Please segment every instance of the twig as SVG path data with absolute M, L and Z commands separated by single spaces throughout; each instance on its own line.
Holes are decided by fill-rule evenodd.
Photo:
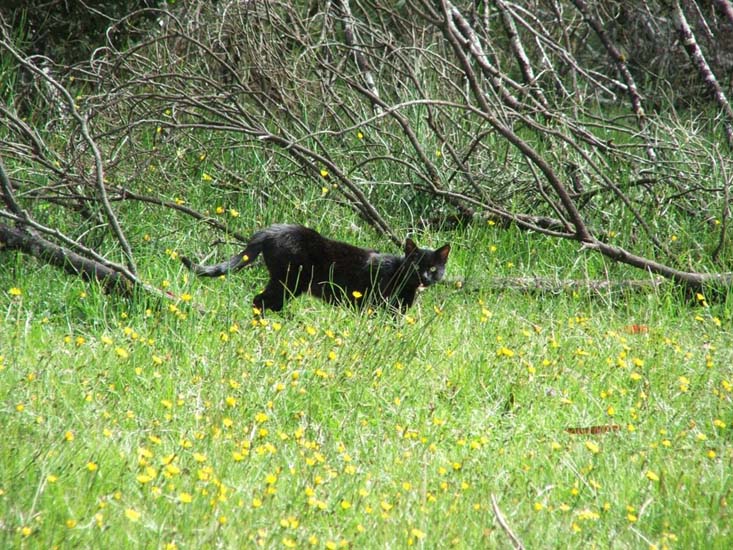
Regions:
M 502 0 L 493 0 L 501 16 L 502 23 L 510 41 L 510 45 L 521 70 L 525 83 L 531 87 L 537 98 L 544 108 L 548 110 L 549 106 L 541 87 L 536 85 L 536 78 L 530 61 L 526 53 L 512 16 L 506 3 Z
M 36 234 L 31 233 L 0 223 L 0 243 L 9 249 L 19 250 L 32 256 L 45 261 L 74 275 L 79 275 L 87 279 L 96 280 L 124 294 L 128 295 L 137 281 L 130 278 L 118 270 L 112 269 L 95 260 L 91 260 L 72 251 L 49 241 Z
M 120 274 L 131 282 L 138 282 L 136 275 L 128 270 L 122 265 L 109 261 L 95 251 L 72 239 L 57 229 L 44 226 L 30 217 L 27 212 L 22 209 L 14 199 L 10 182 L 0 158 L 0 181 L 4 199 L 10 211 L 0 210 L 0 217 L 12 220 L 21 226 L 30 236 L 39 241 L 43 240 L 35 231 L 52 236 L 83 255 L 78 257 L 98 264 L 104 268 Z M 49 242 L 52 246 L 42 245 L 49 249 L 56 246 Z M 22 242 L 21 238 L 18 242 Z
M 0 156 L 0 190 L 2 193 L 3 199 L 8 209 L 19 219 L 26 219 L 27 216 L 15 199 L 12 185 L 7 175 L 2 158 Z
M 497 521 L 509 538 L 513 546 L 517 550 L 524 550 L 524 546 L 520 540 L 513 532 L 506 521 L 498 505 L 495 495 L 491 493 L 491 501 L 494 514 Z
M 572 0 L 573 3 L 581 13 L 588 24 L 594 31 L 600 40 L 607 52 L 614 62 L 623 78 L 630 98 L 633 110 L 637 118 L 638 123 L 642 132 L 644 131 L 646 124 L 646 116 L 641 103 L 641 97 L 639 93 L 633 77 L 627 66 L 626 58 L 611 40 L 606 32 L 602 23 L 593 16 L 585 0 Z M 655 150 L 650 144 L 646 149 L 647 154 L 650 160 L 656 161 L 657 157 Z
M 366 86 L 374 97 L 379 98 L 380 94 L 372 71 L 366 57 L 357 43 L 355 24 L 350 5 L 349 0 L 338 0 L 337 2 L 342 12 L 342 20 L 344 32 L 344 38 L 347 45 L 353 52 L 356 64 L 363 77 Z M 377 101 L 372 103 L 375 114 L 379 115 L 382 107 Z
M 245 235 L 237 231 L 233 231 L 225 225 L 210 217 L 194 209 L 184 205 L 158 198 L 158 197 L 144 195 L 137 193 L 125 188 L 120 188 L 120 194 L 119 198 L 114 198 L 111 200 L 133 200 L 157 205 L 179 211 L 199 221 L 201 221 L 216 229 L 227 233 L 239 241 L 245 243 L 250 239 Z
M 712 253 L 711 257 L 714 262 L 718 261 L 720 253 L 724 250 L 727 236 L 727 230 L 731 207 L 730 206 L 730 188 L 733 181 L 733 176 L 729 177 L 726 168 L 726 164 L 719 151 L 716 147 L 715 152 L 720 166 L 721 174 L 723 181 L 723 202 L 720 223 L 720 232 L 717 246 Z

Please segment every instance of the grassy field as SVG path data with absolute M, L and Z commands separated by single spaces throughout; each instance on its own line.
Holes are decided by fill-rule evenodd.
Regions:
M 529 78 L 514 42 L 504 42 L 496 15 L 514 7 L 486 10 L 486 52 L 477 64 L 440 37 L 455 25 L 447 19 L 410 31 L 414 16 L 395 15 L 395 32 L 375 32 L 377 20 L 393 12 L 411 14 L 409 3 L 364 3 L 371 22 L 352 46 L 346 3 L 180 3 L 180 16 L 112 25 L 106 34 L 112 45 L 69 71 L 38 54 L 19 67 L 21 55 L 4 45 L 0 56 L 0 150 L 18 205 L 4 199 L 3 225 L 25 227 L 25 208 L 54 243 L 59 231 L 115 262 L 123 261 L 97 184 L 103 186 L 130 244 L 140 277 L 172 300 L 139 293 L 128 300 L 0 246 L 0 549 L 403 548 L 733 549 L 733 296 L 684 295 L 670 284 L 594 290 L 586 283 L 649 278 L 642 272 L 607 261 L 590 248 L 478 219 L 501 211 L 576 222 L 572 201 L 595 237 L 677 268 L 702 272 L 729 270 L 733 248 L 720 234 L 730 232 L 730 154 L 723 144 L 725 118 L 697 89 L 680 90 L 660 70 L 632 65 L 656 84 L 638 81 L 648 115 L 630 109 L 619 82 L 617 55 L 608 56 L 576 10 L 553 2 L 563 44 L 531 34 L 530 54 L 539 76 Z M 291 302 L 282 313 L 253 317 L 251 301 L 268 279 L 261 265 L 227 278 L 195 279 L 178 261 L 183 254 L 210 264 L 242 249 L 231 237 L 175 208 L 185 206 L 245 235 L 275 222 L 303 223 L 326 235 L 386 252 L 398 252 L 350 209 L 372 206 L 400 238 L 412 235 L 422 247 L 452 245 L 446 280 L 422 293 L 406 315 L 333 307 L 307 297 Z M 549 289 L 519 291 L 501 283 L 541 276 Z M 477 209 L 473 225 L 449 229 L 460 222 L 455 204 Z M 539 29 L 545 9 L 515 11 L 524 23 Z M 487 72 L 487 62 L 507 70 L 512 82 Z M 24 47 L 44 34 L 35 32 L 15 38 Z M 381 91 L 376 97 L 366 76 L 374 70 Z M 93 137 L 105 168 L 95 172 Z M 659 66 L 684 67 L 681 56 Z M 559 193 L 550 169 L 570 194 Z
M 593 256 L 578 256 L 574 246 L 486 225 L 463 231 L 417 236 L 423 246 L 453 242 L 447 283 L 427 290 L 406 317 L 333 308 L 309 298 L 294 300 L 284 312 L 254 321 L 249 303 L 266 278 L 258 267 L 226 280 L 193 280 L 183 271 L 175 255 L 203 250 L 205 245 L 190 234 L 153 235 L 143 267 L 150 281 L 181 298 L 170 305 L 143 298 L 128 302 L 102 293 L 95 287 L 7 253 L 0 264 L 0 546 L 4 548 L 404 548 L 508 548 L 511 532 L 528 548 L 728 548 L 733 538 L 731 511 L 733 351 L 730 303 L 709 304 L 703 295 L 689 300 L 667 288 L 624 294 L 616 291 L 541 293 L 490 290 L 494 277 L 542 275 L 559 279 L 617 277 L 624 273 Z M 364 245 L 379 245 L 367 230 L 354 231 L 343 220 L 309 219 L 294 213 L 288 220 L 309 223 L 327 233 Z M 247 233 L 254 215 L 231 222 Z

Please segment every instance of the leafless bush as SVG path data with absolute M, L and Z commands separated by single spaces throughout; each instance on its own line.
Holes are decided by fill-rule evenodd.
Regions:
M 714 34 L 731 28 L 727 0 L 705 7 L 688 0 L 653 15 L 624 2 L 608 4 L 548 0 L 520 4 L 502 0 L 483 3 L 411 0 L 396 8 L 370 1 L 285 2 L 232 0 L 215 3 L 190 1 L 175 11 L 155 11 L 159 29 L 131 47 L 110 42 L 71 73 L 85 97 L 75 99 L 37 60 L 18 51 L 5 35 L 2 51 L 60 97 L 46 94 L 49 113 L 61 103 L 66 114 L 59 123 L 69 139 L 66 147 L 51 146 L 45 133 L 25 123 L 7 106 L 0 113 L 11 130 L 1 153 L 12 161 L 0 217 L 24 230 L 34 230 L 135 282 L 134 245 L 128 243 L 114 207 L 116 201 L 131 200 L 152 202 L 217 225 L 204 215 L 130 183 L 154 166 L 171 167 L 193 143 L 211 144 L 233 155 L 255 155 L 274 171 L 290 164 L 287 178 L 270 183 L 289 187 L 327 185 L 377 230 L 399 243 L 393 221 L 411 214 L 415 223 L 444 224 L 490 218 L 557 238 L 571 239 L 612 259 L 670 278 L 693 289 L 711 281 L 730 282 L 730 275 L 694 272 L 669 245 L 670 219 L 689 219 L 702 228 L 690 245 L 719 263 L 731 260 L 724 250 L 729 215 L 730 157 L 733 118 L 724 84 L 715 73 L 729 64 L 732 48 L 726 41 L 692 40 L 701 27 Z M 669 49 L 674 63 L 663 70 L 697 74 L 707 96 L 690 111 L 678 116 L 666 86 L 645 81 L 662 66 L 652 52 L 628 51 L 641 39 L 623 33 L 622 22 L 631 17 Z M 56 227 L 38 228 L 39 205 L 51 202 L 91 227 L 114 236 L 120 261 L 110 263 L 79 235 L 63 236 Z M 222 162 L 218 167 L 242 192 L 251 192 L 253 185 Z M 114 23 L 132 28 L 146 9 Z

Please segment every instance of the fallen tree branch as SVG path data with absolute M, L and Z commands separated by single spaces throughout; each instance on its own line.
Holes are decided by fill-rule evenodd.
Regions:
M 49 235 L 63 242 L 72 249 L 76 250 L 81 254 L 86 254 L 91 261 L 98 263 L 104 267 L 120 273 L 125 277 L 132 281 L 136 280 L 136 275 L 123 266 L 109 261 L 104 258 L 94 250 L 75 241 L 57 229 L 44 226 L 30 217 L 26 211 L 22 209 L 15 198 L 12 185 L 6 171 L 1 157 L 0 159 L 0 188 L 5 203 L 9 211 L 0 210 L 0 216 L 15 222 L 24 232 L 34 235 L 41 233 Z
M 665 284 L 669 284 L 666 279 L 659 277 L 638 280 L 578 279 L 561 279 L 536 276 L 538 277 L 492 277 L 476 285 L 464 286 L 460 280 L 447 280 L 446 285 L 460 285 L 466 292 L 479 292 L 485 290 L 507 290 L 521 292 L 538 292 L 556 294 L 568 291 L 590 291 L 598 293 L 610 292 L 614 293 L 656 290 Z
M 596 240 L 591 243 L 582 243 L 588 248 L 597 250 L 610 259 L 641 269 L 677 282 L 691 291 L 700 291 L 707 285 L 723 289 L 729 287 L 733 284 L 733 273 L 705 273 L 682 271 L 630 252 L 621 247 L 612 245 Z
M 9 250 L 18 250 L 51 265 L 58 267 L 73 275 L 100 282 L 107 289 L 129 296 L 134 286 L 141 283 L 136 279 L 132 279 L 120 272 L 49 241 L 37 234 L 32 233 L 0 223 L 0 248 L 5 248 Z

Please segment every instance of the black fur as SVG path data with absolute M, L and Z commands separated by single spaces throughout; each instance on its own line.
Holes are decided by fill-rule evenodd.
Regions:
M 208 266 L 199 265 L 182 256 L 181 261 L 197 275 L 212 277 L 224 275 L 248 266 L 261 254 L 271 277 L 263 292 L 255 296 L 253 305 L 261 311 L 265 310 L 280 311 L 288 298 L 307 292 L 330 303 L 375 304 L 385 305 L 404 311 L 414 302 L 418 288 L 429 286 L 442 279 L 451 245 L 446 245 L 436 250 L 419 249 L 411 239 L 406 240 L 403 256 L 384 254 L 326 238 L 313 230 L 302 226 L 277 224 L 257 232 L 251 238 L 244 251 L 219 264 Z

